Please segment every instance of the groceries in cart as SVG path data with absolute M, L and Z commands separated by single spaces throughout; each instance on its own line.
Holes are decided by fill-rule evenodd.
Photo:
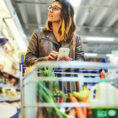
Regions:
M 41 81 L 37 82 L 37 94 L 38 102 L 41 103 L 49 103 L 54 106 L 52 107 L 47 107 L 42 110 L 39 106 L 37 109 L 37 117 L 42 117 L 47 118 L 48 115 L 49 117 L 50 118 L 69 118 L 74 113 L 71 111 L 75 110 L 75 116 L 77 116 L 77 118 L 81 117 L 81 116 L 85 117 L 87 114 L 87 108 L 85 107 L 83 112 L 82 108 L 78 107 L 72 108 L 71 109 L 65 108 L 59 108 L 56 104 L 60 103 L 64 103 L 66 102 L 71 103 L 87 102 L 89 97 L 89 91 L 85 85 L 84 84 L 82 88 L 78 93 L 77 91 L 70 93 L 65 93 L 65 91 L 61 90 L 60 89 L 59 85 L 59 81 L 56 80 L 57 79 L 54 72 L 52 68 L 47 68 L 40 70 L 39 69 L 40 73 L 41 79 L 46 79 L 44 78 L 49 77 L 49 79 L 56 79 L 54 80 L 56 81 L 51 81 L 47 82 Z
M 99 73 L 86 73 L 85 74 L 84 67 L 83 67 L 77 70 L 78 69 L 74 68 L 73 70 L 73 65 L 76 67 L 75 65 L 79 64 L 82 65 L 79 63 L 73 62 L 72 66 L 70 61 L 69 65 L 70 63 L 71 67 L 67 64 L 65 68 L 64 66 L 65 62 L 60 62 L 57 67 L 55 62 L 50 63 L 46 62 L 46 63 L 41 62 L 40 65 L 35 66 L 34 70 L 33 70 L 29 73 L 25 77 L 23 80 L 23 85 L 24 95 L 23 99 L 24 118 L 33 118 L 31 117 L 38 118 L 117 118 L 118 114 L 118 110 L 117 103 L 118 81 L 117 79 L 111 80 L 105 80 L 106 78 L 103 80 L 100 78 Z M 89 87 L 87 84 L 91 82 L 93 86 Z M 114 115 L 110 112 L 114 111 Z M 97 63 L 95 67 L 98 67 Z M 88 78 L 86 75 L 88 74 Z M 94 68 L 97 69 L 99 68 Z M 92 77 L 95 76 L 94 78 Z

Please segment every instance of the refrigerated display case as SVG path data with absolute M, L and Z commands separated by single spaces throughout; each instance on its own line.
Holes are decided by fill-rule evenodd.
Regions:
M 1 108 L 0 113 L 0 117 L 4 118 L 9 117 L 14 118 L 19 118 L 14 116 L 16 115 L 14 114 L 18 113 L 16 114 L 20 113 L 18 112 L 20 109 L 20 93 L 19 80 L 20 82 L 19 78 L 16 77 L 6 72 L 2 71 L 0 71 L 0 110 Z M 14 117 L 12 117 L 13 115 Z

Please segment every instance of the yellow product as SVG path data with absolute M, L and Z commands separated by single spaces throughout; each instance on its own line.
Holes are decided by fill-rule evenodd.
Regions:
M 84 100 L 82 99 L 85 98 L 88 100 L 90 91 L 88 89 L 86 86 L 83 86 L 81 90 L 79 91 L 81 92 L 73 92 L 73 96 L 74 96 L 80 100 Z

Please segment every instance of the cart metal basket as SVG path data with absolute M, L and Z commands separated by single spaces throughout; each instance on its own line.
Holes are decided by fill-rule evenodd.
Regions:
M 108 64 L 104 63 L 88 62 L 76 62 L 72 61 L 74 62 L 40 62 L 32 67 L 32 68 L 28 74 L 23 77 L 22 72 L 21 73 L 21 81 L 22 111 L 22 118 L 67 118 L 65 117 L 72 118 L 118 118 L 118 101 L 117 103 L 118 97 L 118 65 L 114 65 L 109 63 Z M 72 100 L 71 102 L 70 96 L 73 97 L 73 93 L 76 92 L 80 93 L 83 86 L 87 87 L 89 92 L 89 96 L 87 100 L 81 99 L 82 98 L 77 98 L 78 102 Z M 42 74 L 42 70 L 44 73 L 44 70 L 50 68 L 54 71 L 54 75 L 43 76 Z M 58 90 L 59 90 L 63 93 L 63 97 L 62 94 L 54 95 L 54 86 L 58 86 Z M 105 78 L 100 78 L 101 70 L 104 72 Z M 72 113 L 76 115 L 71 115 L 71 111 L 73 111 L 73 108 L 75 112 Z M 111 87 L 111 91 L 109 88 L 107 87 Z

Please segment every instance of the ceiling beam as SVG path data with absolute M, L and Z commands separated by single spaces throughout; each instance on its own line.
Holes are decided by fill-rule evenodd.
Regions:
M 16 3 L 21 4 L 48 4 L 52 2 L 50 1 L 42 1 L 44 2 L 40 1 L 37 1 L 25 0 L 26 1 L 22 0 L 15 0 Z
M 105 13 L 106 15 L 109 10 L 107 7 L 103 7 L 105 8 L 98 9 L 98 10 L 95 16 L 92 21 L 91 21 L 89 25 L 91 26 L 95 26 L 99 25 L 99 24 L 105 15 Z M 110 0 L 106 2 L 105 0 L 104 2 L 102 1 L 104 3 L 101 3 L 107 5 L 105 6 L 109 5 L 107 6 L 111 5 L 110 6 L 113 4 L 114 0 Z M 90 31 L 93 31 L 94 29 L 95 28 L 91 28 Z
M 113 37 L 118 38 L 118 33 L 115 33 L 112 28 L 106 32 L 104 32 L 100 29 L 102 28 L 98 29 L 93 30 L 95 31 L 89 32 L 89 30 L 83 28 L 81 31 L 77 30 L 76 29 L 76 33 L 82 36 L 95 36 L 108 37 Z M 78 29 L 78 28 L 77 27 L 77 29 Z
M 39 4 L 35 4 L 35 8 L 36 14 L 37 24 L 41 24 L 41 12 Z M 35 2 L 38 2 L 38 0 L 35 0 Z M 40 26 L 37 27 L 40 28 Z
M 89 25 L 92 26 L 97 26 L 101 21 L 105 14 L 107 13 L 108 9 L 109 8 L 103 8 L 99 10 L 96 15 L 93 19 Z M 95 28 L 91 28 L 90 31 L 92 32 L 94 29 Z
M 89 7 L 85 8 L 84 8 L 81 15 L 80 14 L 79 19 L 77 14 L 76 16 L 76 21 L 77 25 L 83 25 L 87 19 L 89 15 Z M 88 4 L 91 5 L 96 1 L 94 0 L 90 0 Z M 81 26 L 80 28 L 77 29 L 80 30 L 81 30 Z M 77 10 L 79 11 L 80 9 Z M 79 13 L 79 12 L 78 12 L 78 13 Z
M 28 20 L 28 16 L 26 12 L 26 7 L 23 5 L 19 4 L 18 7 L 20 11 L 21 15 L 22 18 L 24 23 L 28 23 L 29 21 Z M 30 26 L 26 25 L 26 28 L 29 29 L 29 27 Z
M 118 9 L 115 10 L 114 9 L 107 19 L 103 25 L 103 27 L 105 26 L 105 29 L 104 27 L 103 30 L 103 32 L 109 31 L 108 30 L 118 19 Z

